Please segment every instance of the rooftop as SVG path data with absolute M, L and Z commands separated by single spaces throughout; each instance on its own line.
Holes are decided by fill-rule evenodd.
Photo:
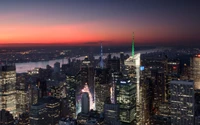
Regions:
M 191 80 L 189 81 L 177 80 L 173 80 L 169 83 L 172 84 L 178 84 L 189 85 L 193 85 L 195 83 Z

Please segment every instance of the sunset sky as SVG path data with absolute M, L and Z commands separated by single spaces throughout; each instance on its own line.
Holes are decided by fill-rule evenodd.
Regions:
M 91 44 L 99 41 L 103 41 L 107 44 L 123 44 L 131 42 L 132 36 L 131 37 L 133 30 L 135 33 L 135 40 L 137 44 L 159 44 L 183 43 L 188 44 L 200 42 L 200 4 L 199 0 L 31 0 L 2 0 L 0 3 L 0 44 L 29 43 L 47 44 L 52 43 L 81 44 Z

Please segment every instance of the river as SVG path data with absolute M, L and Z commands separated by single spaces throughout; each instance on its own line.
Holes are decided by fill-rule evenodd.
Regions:
M 24 73 L 37 67 L 38 68 L 46 68 L 47 65 L 49 65 L 53 67 L 54 65 L 54 63 L 59 62 L 62 66 L 62 64 L 66 64 L 68 63 L 68 59 L 64 58 L 65 59 L 59 59 L 47 61 L 30 62 L 20 63 L 16 63 L 16 72 L 19 73 Z M 158 51 L 162 51 L 162 49 L 156 48 L 157 49 L 152 49 L 137 51 L 134 53 L 141 53 L 141 54 L 154 52 Z M 112 53 L 112 56 L 120 57 L 119 56 L 120 53 Z M 109 53 L 104 53 L 103 56 L 103 58 L 106 58 L 108 54 Z M 81 57 L 77 58 L 74 59 L 76 59 L 83 60 L 84 58 L 85 57 Z M 131 52 L 128 52 L 123 54 L 129 54 L 130 56 Z M 95 56 L 96 59 L 100 58 L 99 57 L 99 55 Z

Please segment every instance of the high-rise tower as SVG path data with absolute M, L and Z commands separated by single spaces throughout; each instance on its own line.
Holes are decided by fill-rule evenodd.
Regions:
M 134 41 L 134 33 L 133 31 L 133 35 L 132 44 L 132 56 L 133 58 L 135 53 L 134 50 L 135 52 Z
M 136 84 L 132 82 L 129 78 L 123 78 L 119 80 L 116 85 L 116 97 L 117 95 L 116 101 L 118 105 L 119 103 L 119 108 L 120 108 L 119 112 L 120 122 L 121 120 L 121 125 L 135 125 L 136 121 L 136 90 Z
M 1 73 L 0 78 L 0 109 L 4 109 L 8 111 L 13 115 L 15 116 L 17 115 L 16 108 L 16 69 L 15 65 L 9 64 L 4 65 L 0 66 Z
M 104 66 L 103 61 L 103 48 L 102 43 L 101 41 L 101 46 L 100 59 L 100 67 L 102 70 Z
M 134 41 L 134 34 L 133 32 L 132 48 L 132 55 L 124 62 L 125 66 L 124 74 L 128 76 L 128 77 L 134 85 L 135 83 L 136 85 L 136 94 L 133 96 L 136 96 L 136 112 L 139 114 L 135 115 L 138 117 L 135 119 L 139 119 L 141 118 L 140 113 L 141 113 L 140 109 L 141 103 L 141 99 L 140 94 L 141 94 L 140 90 L 141 92 L 140 83 L 140 62 L 141 64 L 140 59 L 140 53 L 135 54 Z
M 82 100 L 81 98 L 82 104 L 82 113 L 88 114 L 86 113 L 88 113 L 90 108 L 89 95 L 87 92 L 84 92 L 82 95 Z

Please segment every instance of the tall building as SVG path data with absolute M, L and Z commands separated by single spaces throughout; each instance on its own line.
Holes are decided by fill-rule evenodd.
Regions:
M 54 73 L 60 73 L 60 63 L 58 62 L 57 61 L 54 65 Z
M 80 73 L 81 77 L 80 80 L 81 78 L 80 82 L 81 80 L 81 86 L 80 84 L 81 89 L 84 88 L 85 84 L 87 83 L 88 86 L 94 100 L 94 76 L 95 72 L 94 74 L 94 69 L 93 65 L 90 60 L 89 60 L 87 56 L 86 56 L 84 60 L 82 61 Z
M 75 77 L 72 75 L 67 75 L 66 78 L 66 89 L 67 93 L 66 96 L 67 94 L 66 100 L 67 98 L 67 103 L 68 113 L 67 113 L 68 115 L 73 117 L 74 119 L 76 115 L 76 87 L 77 89 Z
M 109 74 L 109 70 L 105 68 L 101 69 L 102 68 L 97 68 L 95 71 L 95 96 L 96 110 L 101 113 L 102 111 L 103 113 L 103 107 L 105 102 L 107 98 L 110 98 L 110 89 L 109 78 L 110 78 Z
M 120 80 L 123 76 L 124 75 L 120 72 L 116 72 L 112 73 L 112 81 L 110 91 L 110 100 L 112 104 L 116 104 L 116 93 L 115 95 L 116 91 L 116 85 L 119 79 Z
M 190 77 L 193 81 L 194 79 L 194 88 L 195 90 L 200 89 L 200 55 L 196 55 L 190 59 L 191 71 Z
M 120 72 L 120 59 L 110 59 L 108 60 L 107 61 L 107 66 L 106 67 L 112 72 Z
M 15 116 L 17 115 L 16 108 L 16 69 L 15 65 L 9 65 L 5 64 L 7 65 L 2 65 L 1 68 L 1 76 L 0 80 L 1 78 L 0 87 L 0 109 L 4 109 L 8 111 Z
M 141 124 L 144 125 L 149 125 L 150 121 L 150 114 L 151 100 L 151 96 L 149 96 L 153 93 L 150 90 L 150 83 L 151 81 L 149 75 L 148 77 L 149 70 L 143 66 L 141 66 L 140 71 L 141 75 L 140 79 L 141 91 L 141 99 L 142 103 L 141 108 L 142 113 Z
M 119 110 L 119 114 L 120 120 L 122 124 L 123 125 L 132 125 L 136 124 L 136 87 L 138 86 L 129 79 L 124 78 L 124 79 L 119 80 L 116 86 L 116 92 L 117 100 L 117 104 L 118 104 L 120 109 Z
M 120 125 L 119 112 L 119 105 L 117 104 L 104 104 L 104 123 L 107 125 L 107 124 L 110 125 Z
M 60 103 L 59 99 L 57 99 L 53 97 L 42 97 L 44 98 L 40 99 L 38 103 L 31 106 L 30 115 L 30 125 L 53 125 L 58 124 L 58 123 L 60 119 Z
M 30 125 L 45 125 L 47 120 L 47 111 L 46 104 L 44 103 L 38 103 L 33 105 L 32 105 L 30 109 Z
M 29 100 L 27 92 L 27 87 L 25 75 L 21 74 L 19 75 L 17 75 L 16 91 L 16 100 L 17 104 L 16 105 L 17 111 L 19 114 L 23 114 L 22 113 L 27 111 L 29 103 Z
M 141 92 L 140 83 L 140 62 L 141 64 L 140 59 L 140 53 L 136 54 L 135 55 L 134 48 L 134 33 L 133 35 L 132 50 L 132 55 L 124 62 L 125 66 L 124 74 L 126 74 L 135 85 L 136 83 L 136 110 L 138 114 L 137 115 L 137 122 L 138 124 L 141 118 L 141 99 L 140 94 L 141 94 L 140 90 Z
M 164 103 L 165 99 L 165 76 L 164 72 L 162 70 L 154 69 L 152 70 L 151 71 L 151 78 L 154 84 L 152 84 L 153 93 L 152 97 L 153 95 L 153 101 L 152 99 L 153 103 L 152 108 L 155 112 L 155 115 L 158 111 L 159 113 L 159 108 L 163 101 Z
M 125 59 L 124 52 L 120 52 L 120 71 L 122 72 L 124 68 L 124 63 Z
M 176 81 L 174 80 L 170 82 L 170 90 L 171 94 L 170 101 L 171 119 L 171 125 L 193 125 L 194 123 L 194 82 L 192 81 Z
M 86 114 L 89 113 L 90 108 L 90 104 L 89 100 L 90 102 L 89 98 L 89 94 L 86 92 L 85 91 L 82 95 L 82 100 L 81 98 L 82 104 L 81 105 L 82 107 L 81 112 Z

